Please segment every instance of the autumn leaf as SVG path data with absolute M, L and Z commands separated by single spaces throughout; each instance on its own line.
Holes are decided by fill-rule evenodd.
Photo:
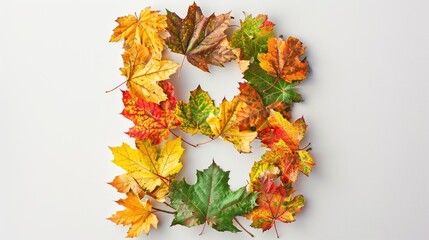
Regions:
M 262 124 L 266 122 L 269 115 L 269 110 L 264 105 L 262 100 L 260 96 L 256 91 L 250 84 L 246 83 L 239 83 L 239 89 L 240 93 L 237 97 L 240 102 L 244 102 L 246 104 L 245 107 L 238 111 L 236 119 L 238 127 L 242 131 L 248 130 L 255 131 L 259 129 Z
M 231 48 L 237 48 L 241 49 L 239 58 L 246 60 L 257 60 L 258 54 L 261 53 L 266 53 L 268 49 L 268 39 L 273 36 L 272 31 L 274 27 L 273 23 L 269 21 L 267 15 L 257 15 L 256 17 L 252 17 L 252 15 L 248 15 L 243 22 L 241 19 L 240 24 L 241 28 L 233 33 L 231 40 Z
M 144 197 L 145 193 L 142 188 L 136 180 L 132 177 L 127 174 L 121 174 L 123 175 L 116 176 L 113 181 L 109 183 L 111 185 L 116 188 L 118 192 L 123 193 L 127 193 L 132 192 L 139 196 L 140 197 Z
M 168 27 L 167 29 L 170 35 L 166 40 L 168 47 L 174 52 L 184 54 L 190 63 L 204 71 L 209 72 L 208 64 L 219 66 L 223 66 L 224 63 L 228 62 L 234 58 L 233 52 L 229 49 L 227 40 L 224 32 L 229 26 L 231 19 L 230 13 L 222 14 L 217 16 L 213 14 L 208 17 L 204 16 L 199 6 L 194 3 L 193 5 L 189 6 L 187 16 L 183 19 L 179 17 L 176 13 L 167 10 L 167 21 Z
M 172 225 L 178 224 L 190 227 L 204 224 L 203 231 L 206 224 L 219 231 L 225 231 L 238 232 L 239 230 L 233 225 L 232 221 L 234 217 L 247 213 L 256 206 L 255 201 L 258 194 L 247 192 L 245 186 L 235 191 L 231 191 L 228 184 L 229 176 L 229 172 L 224 172 L 214 161 L 209 168 L 202 171 L 197 171 L 197 181 L 195 185 L 189 185 L 185 180 L 175 181 L 171 184 L 170 197 L 172 206 L 177 210 Z
M 306 131 L 307 125 L 302 117 L 298 119 L 293 123 L 290 122 L 286 119 L 278 112 L 273 111 L 268 118 L 269 127 L 268 125 L 259 135 L 263 144 L 264 144 L 271 148 L 273 145 L 275 143 L 282 139 L 292 151 L 296 151 L 299 147 L 300 142 L 303 138 Z
M 169 79 L 170 75 L 174 74 L 179 66 L 177 63 L 169 60 L 161 60 L 155 57 L 153 57 L 149 54 L 149 50 L 144 46 L 140 45 L 135 45 L 124 52 L 123 56 L 124 67 L 120 69 L 122 73 L 127 79 L 127 86 L 131 94 L 135 97 L 141 98 L 151 102 L 158 103 L 167 99 L 167 96 L 164 92 L 161 86 L 159 86 L 158 82 Z
M 193 134 L 199 132 L 205 135 L 209 135 L 212 133 L 210 127 L 206 121 L 210 114 L 218 115 L 218 110 L 215 106 L 213 101 L 207 92 L 203 90 L 198 86 L 195 90 L 191 91 L 189 99 L 189 103 L 185 103 L 182 101 L 178 101 L 176 115 L 181 124 L 180 127 L 183 131 Z
M 257 63 L 254 63 L 249 66 L 249 69 L 245 72 L 244 77 L 255 89 L 259 94 L 263 101 L 265 106 L 266 106 L 280 102 L 286 105 L 286 106 L 290 106 L 293 102 L 300 102 L 303 100 L 301 95 L 294 90 L 294 87 L 300 83 L 298 82 L 289 83 L 285 81 L 278 81 L 273 77 L 267 74 Z
M 245 216 L 252 221 L 251 227 L 260 228 L 264 231 L 271 229 L 274 226 L 276 233 L 278 239 L 279 237 L 277 230 L 276 221 L 280 221 L 286 223 L 294 222 L 296 213 L 299 213 L 304 204 L 304 198 L 302 195 L 294 196 L 294 190 L 291 184 L 283 185 L 276 185 L 272 179 L 267 178 L 262 180 L 257 189 L 260 193 L 257 199 L 258 206 Z
M 263 154 L 260 161 L 255 162 L 249 175 L 250 177 L 250 183 L 249 185 L 250 189 L 254 189 L 255 184 L 257 184 L 261 176 L 268 176 L 273 180 L 280 177 L 281 181 L 285 183 L 295 182 L 297 179 L 299 171 L 308 176 L 311 171 L 314 162 L 310 154 L 306 150 L 292 151 L 283 140 L 280 140 L 272 146 L 271 149 Z
M 159 144 L 161 141 L 169 136 L 170 130 L 175 128 L 180 124 L 175 116 L 176 100 L 173 95 L 173 88 L 171 84 L 167 82 L 163 82 L 162 85 L 168 96 L 168 100 L 162 101 L 159 105 L 152 102 L 149 102 L 139 98 L 133 98 L 128 91 L 123 91 L 123 100 L 124 108 L 121 114 L 132 121 L 135 126 L 131 127 L 127 133 L 131 137 L 138 139 L 150 139 L 153 144 Z
M 136 143 L 138 149 L 134 149 L 125 143 L 124 143 L 119 147 L 112 147 L 110 148 L 114 156 L 113 162 L 127 172 L 127 176 L 135 180 L 144 191 L 160 201 L 164 201 L 168 191 L 168 187 L 175 176 L 179 172 L 182 167 L 182 163 L 179 160 L 184 150 L 181 146 L 182 139 L 178 138 L 174 140 L 167 140 L 159 153 L 157 147 L 152 145 L 148 140 L 138 141 Z
M 300 171 L 304 174 L 308 176 L 308 175 L 312 170 L 312 166 L 316 165 L 315 164 L 315 163 L 309 152 L 304 150 L 301 150 L 297 152 L 300 158 L 301 165 L 300 167 Z
M 142 202 L 138 196 L 133 193 L 128 193 L 126 199 L 121 199 L 115 202 L 123 206 L 127 209 L 121 211 L 117 211 L 113 216 L 107 219 L 117 224 L 121 224 L 125 226 L 131 224 L 131 226 L 128 231 L 127 237 L 131 238 L 140 236 L 144 232 L 148 234 L 151 226 L 156 229 L 157 228 L 158 220 L 155 214 L 152 213 L 152 206 L 149 200 L 147 199 Z
M 306 78 L 308 68 L 308 64 L 306 60 L 302 61 L 300 59 L 304 54 L 305 49 L 300 41 L 294 37 L 290 37 L 285 41 L 282 40 L 284 39 L 272 37 L 268 39 L 268 53 L 262 53 L 258 55 L 258 60 L 259 58 L 261 68 L 265 70 L 270 75 L 278 80 L 280 78 L 289 83 L 291 83 L 294 81 L 300 81 Z
M 149 6 L 141 11 L 139 16 L 130 14 L 126 16 L 120 17 L 116 20 L 119 25 L 115 28 L 110 40 L 110 42 L 117 42 L 124 39 L 124 48 L 126 49 L 136 45 L 142 45 L 148 48 L 150 54 L 160 58 L 162 52 L 165 48 L 165 43 L 160 34 L 165 33 L 167 25 L 166 20 L 166 16 L 159 14 L 159 11 L 152 11 Z
M 236 97 L 231 101 L 223 100 L 219 108 L 219 116 L 212 114 L 208 117 L 207 122 L 211 128 L 212 134 L 212 138 L 220 137 L 222 139 L 229 142 L 233 143 L 237 151 L 247 153 L 251 152 L 250 143 L 257 137 L 257 132 L 253 132 L 248 130 L 241 132 L 237 124 L 237 113 L 241 111 L 246 108 L 246 104 L 240 101 L 238 97 Z

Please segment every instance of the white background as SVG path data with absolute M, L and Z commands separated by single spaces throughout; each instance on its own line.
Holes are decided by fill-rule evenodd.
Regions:
M 304 115 L 309 127 L 305 143 L 311 141 L 317 165 L 309 178 L 301 176 L 297 188 L 307 199 L 306 206 L 294 224 L 279 224 L 282 239 L 298 240 L 321 239 L 415 239 L 429 239 L 429 158 L 427 153 L 429 141 L 429 14 L 427 1 L 376 0 L 263 0 L 230 1 L 224 0 L 200 0 L 200 4 L 205 14 L 232 11 L 236 22 L 246 13 L 265 13 L 277 24 L 276 33 L 300 38 L 306 46 L 312 73 L 299 88 L 306 102 L 295 105 L 294 118 Z M 123 239 L 127 229 L 104 219 L 119 209 L 113 201 L 123 196 L 106 184 L 123 171 L 111 163 L 112 156 L 107 146 L 118 146 L 122 141 L 133 143 L 124 133 L 132 123 L 118 114 L 122 109 L 120 90 L 109 94 L 103 92 L 123 81 L 118 69 L 121 65 L 121 44 L 108 43 L 116 17 L 139 11 L 149 5 L 164 12 L 165 7 L 184 16 L 190 1 L 156 0 L 151 1 L 113 0 L 54 0 L 24 1 L 0 2 L 1 37 L 0 42 L 0 125 L 1 147 L 0 180 L 0 239 L 113 239 Z M 231 186 L 235 189 L 246 184 L 248 170 L 263 151 L 255 141 L 253 155 L 238 155 L 231 145 L 219 140 L 192 151 L 188 147 L 184 159 L 186 170 L 181 174 L 191 182 L 195 181 L 195 170 L 206 168 L 213 158 L 226 170 L 231 170 Z M 179 99 L 188 99 L 188 92 L 200 84 L 219 102 L 225 96 L 230 99 L 237 92 L 236 88 L 241 76 L 234 63 L 228 64 L 225 69 L 212 67 L 212 74 L 203 73 L 186 62 L 179 81 L 174 81 Z M 222 233 L 209 229 L 199 238 L 200 226 L 190 229 L 180 226 L 169 228 L 171 216 L 160 216 L 159 229 L 138 239 L 250 239 L 245 233 L 236 234 Z M 259 230 L 251 229 L 258 239 L 273 239 L 275 235 L 272 229 L 262 235 Z M 205 139 L 185 136 L 195 142 Z

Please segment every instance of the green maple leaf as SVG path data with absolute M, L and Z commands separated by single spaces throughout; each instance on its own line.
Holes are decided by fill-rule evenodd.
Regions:
M 204 16 L 199 6 L 194 3 L 193 5 L 189 6 L 187 16 L 183 19 L 179 17 L 176 13 L 167 10 L 167 29 L 170 35 L 166 40 L 168 47 L 174 52 L 184 54 L 190 63 L 204 71 L 209 72 L 208 64 L 212 64 L 218 66 L 223 66 L 224 63 L 228 62 L 234 58 L 234 53 L 228 48 L 228 41 L 224 32 L 228 27 L 231 21 L 231 17 L 230 13 L 222 14 L 217 16 L 213 14 L 208 17 Z
M 284 81 L 279 81 L 275 78 L 269 75 L 260 67 L 258 63 L 252 63 L 249 67 L 249 69 L 245 72 L 244 77 L 255 89 L 261 96 L 265 106 L 278 102 L 282 102 L 287 105 L 290 105 L 294 102 L 299 102 L 303 101 L 302 96 L 294 90 L 294 87 L 298 85 L 300 81 L 295 81 L 291 83 Z
M 189 185 L 185 180 L 175 181 L 171 183 L 170 196 L 172 206 L 177 210 L 172 225 L 178 224 L 190 227 L 203 224 L 208 225 L 219 231 L 225 231 L 238 232 L 239 230 L 234 226 L 232 221 L 234 217 L 248 213 L 256 206 L 255 202 L 258 195 L 257 193 L 247 192 L 245 186 L 235 191 L 231 191 L 228 183 L 229 177 L 229 171 L 224 172 L 214 161 L 209 168 L 202 171 L 197 171 L 197 181 L 195 185 Z
M 259 53 L 266 53 L 268 48 L 268 38 L 272 37 L 273 35 L 272 31 L 274 26 L 272 22 L 268 21 L 266 15 L 257 15 L 256 17 L 252 17 L 252 15 L 248 15 L 243 22 L 241 20 L 241 28 L 233 33 L 231 41 L 231 48 L 240 48 L 241 50 L 242 59 L 249 60 L 253 57 L 257 61 L 257 57 Z
M 215 106 L 213 101 L 207 92 L 203 90 L 198 86 L 195 90 L 191 91 L 189 101 L 189 103 L 185 103 L 181 101 L 178 102 L 176 116 L 181 123 L 180 128 L 184 131 L 193 134 L 199 132 L 203 134 L 208 136 L 212 134 L 211 128 L 206 121 L 210 114 L 218 115 L 218 110 Z

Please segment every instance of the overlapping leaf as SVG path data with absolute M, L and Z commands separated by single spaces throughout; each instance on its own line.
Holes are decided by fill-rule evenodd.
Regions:
M 273 111 L 268 118 L 269 125 L 259 134 L 259 136 L 264 144 L 271 148 L 273 144 L 277 142 L 281 139 L 287 144 L 289 148 L 293 151 L 298 150 L 300 142 L 303 138 L 305 134 L 307 126 L 303 118 L 300 118 L 293 123 L 290 122 L 286 119 L 278 112 Z
M 255 89 L 258 92 L 266 106 L 280 102 L 288 106 L 295 102 L 301 102 L 302 98 L 300 94 L 295 91 L 294 88 L 298 83 L 297 82 L 291 83 L 284 81 L 279 81 L 275 78 L 267 74 L 257 63 L 254 63 L 249 66 L 249 69 L 245 72 L 244 77 Z
M 286 185 L 276 185 L 273 180 L 268 178 L 264 179 L 262 178 L 257 188 L 260 193 L 257 199 L 258 206 L 245 216 L 252 221 L 251 227 L 260 228 L 264 231 L 271 229 L 276 223 L 277 220 L 285 223 L 289 223 L 295 221 L 295 214 L 299 212 L 304 205 L 304 198 L 302 195 L 294 196 L 294 190 L 290 184 Z M 276 232 L 278 239 L 279 237 L 276 227 Z
M 265 70 L 268 74 L 272 76 L 278 80 L 280 78 L 289 83 L 291 83 L 294 81 L 300 81 L 306 78 L 308 68 L 308 64 L 305 60 L 301 61 L 300 59 L 303 55 L 305 50 L 300 41 L 294 37 L 290 37 L 285 41 L 282 40 L 284 39 L 272 37 L 268 39 L 268 53 L 262 53 L 258 55 L 258 60 L 259 58 L 261 68 Z
M 170 37 L 166 39 L 168 47 L 174 52 L 184 54 L 190 63 L 204 71 L 209 71 L 208 64 L 219 66 L 223 66 L 224 63 L 228 62 L 234 58 L 233 52 L 229 49 L 227 40 L 224 32 L 228 27 L 231 20 L 230 13 L 222 14 L 217 16 L 213 14 L 208 17 L 204 16 L 199 6 L 198 7 L 195 3 L 189 7 L 187 15 L 184 19 L 180 18 L 176 13 L 167 10 L 167 18 L 168 30 Z
M 180 127 L 183 131 L 193 134 L 198 132 L 207 135 L 211 135 L 212 133 L 211 129 L 207 122 L 207 119 L 211 114 L 216 115 L 218 114 L 218 110 L 215 106 L 213 101 L 210 97 L 206 91 L 202 90 L 199 85 L 195 90 L 191 91 L 188 104 L 183 102 L 184 101 L 179 101 L 177 105 L 177 110 L 176 115 L 181 124 Z
M 135 98 L 127 91 L 123 91 L 123 97 L 124 109 L 121 114 L 132 121 L 136 126 L 131 127 L 127 133 L 130 136 L 137 139 L 150 139 L 153 144 L 159 144 L 161 140 L 166 138 L 170 135 L 170 130 L 175 128 L 180 124 L 175 116 L 176 100 L 173 95 L 173 87 L 167 82 L 163 82 L 162 85 L 168 96 L 168 100 L 163 101 L 159 105 L 152 102 L 149 102 L 139 98 Z
M 120 69 L 122 73 L 127 79 L 127 86 L 131 94 L 135 97 L 141 98 L 150 102 L 158 103 L 167 99 L 167 96 L 164 92 L 161 86 L 159 86 L 158 82 L 169 79 L 170 75 L 174 74 L 179 66 L 177 63 L 169 60 L 161 60 L 151 55 L 147 47 L 140 45 L 135 45 L 124 51 L 123 57 L 124 67 Z
M 286 183 L 295 182 L 297 179 L 298 173 L 301 172 L 306 175 L 310 174 L 314 162 L 311 156 L 308 152 L 304 150 L 292 151 L 286 143 L 282 140 L 281 140 L 272 146 L 270 150 L 263 154 L 260 161 L 255 162 L 249 175 L 250 177 L 250 189 L 253 189 L 258 182 L 260 177 L 268 174 L 271 179 L 276 179 L 279 177 L 281 178 L 282 182 Z
M 144 232 L 148 234 L 150 230 L 150 227 L 157 228 L 158 220 L 155 214 L 152 213 L 152 206 L 149 200 L 147 199 L 142 202 L 138 196 L 133 193 L 128 193 L 126 199 L 121 199 L 117 201 L 118 204 L 123 206 L 127 209 L 117 212 L 108 219 L 117 224 L 121 224 L 125 226 L 131 224 L 131 226 L 127 234 L 127 237 L 131 238 L 139 236 Z
M 240 93 L 237 97 L 240 102 L 244 102 L 246 105 L 241 109 L 237 113 L 236 121 L 240 131 L 250 130 L 255 131 L 259 129 L 262 124 L 266 122 L 269 115 L 269 111 L 264 105 L 262 100 L 260 96 L 256 91 L 250 84 L 246 83 L 239 83 L 239 87 Z
M 244 21 L 240 21 L 241 28 L 233 33 L 231 41 L 231 47 L 240 49 L 239 59 L 244 60 L 251 60 L 252 58 L 257 61 L 258 53 L 266 53 L 268 49 L 268 39 L 273 36 L 272 29 L 273 31 L 274 24 L 268 20 L 267 15 L 258 15 L 253 18 L 251 14 L 244 19 Z
M 161 58 L 161 53 L 165 48 L 165 43 L 161 36 L 161 34 L 166 32 L 167 23 L 166 22 L 166 16 L 159 14 L 159 11 L 152 11 L 150 7 L 147 7 L 140 12 L 139 16 L 135 15 L 129 15 L 117 18 L 118 26 L 115 28 L 110 40 L 112 42 L 117 42 L 124 39 L 124 48 L 126 49 L 136 45 L 143 45 L 148 48 L 150 53 L 158 58 Z
M 219 116 L 212 114 L 208 117 L 207 122 L 211 128 L 212 134 L 211 138 L 219 137 L 224 140 L 233 143 L 235 148 L 240 152 L 248 153 L 251 151 L 250 144 L 257 136 L 257 132 L 249 131 L 251 130 L 240 131 L 240 130 L 237 124 L 237 116 L 238 112 L 242 111 L 246 108 L 246 104 L 244 102 L 240 101 L 238 97 L 236 97 L 231 101 L 223 100 L 219 108 Z
M 172 182 L 170 193 L 171 203 L 177 211 L 173 220 L 172 225 L 178 224 L 190 227 L 199 225 L 206 224 L 219 231 L 225 231 L 238 232 L 239 230 L 234 226 L 232 221 L 234 217 L 247 213 L 256 206 L 255 200 L 258 194 L 247 192 L 245 186 L 235 191 L 231 191 L 228 184 L 229 176 L 229 172 L 225 172 L 213 162 L 211 166 L 203 171 L 197 171 L 197 181 L 195 185 L 190 185 L 184 180 Z
M 111 150 L 114 156 L 113 162 L 120 167 L 127 171 L 127 177 L 134 180 L 144 191 L 160 201 L 164 201 L 167 193 L 170 182 L 182 167 L 182 163 L 179 160 L 184 150 L 181 146 L 182 142 L 180 138 L 173 140 L 167 140 L 159 153 L 156 147 L 152 145 L 148 140 L 138 141 L 137 144 L 138 149 L 131 148 L 128 144 L 124 143 L 119 147 L 111 147 Z M 132 190 L 131 185 L 129 190 Z

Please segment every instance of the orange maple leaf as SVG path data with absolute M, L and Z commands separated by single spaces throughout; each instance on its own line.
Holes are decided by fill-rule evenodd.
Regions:
M 127 209 L 120 211 L 118 211 L 108 219 L 117 224 L 127 225 L 132 224 L 126 236 L 130 238 L 136 237 L 141 235 L 143 231 L 148 234 L 150 230 L 150 227 L 157 228 L 158 220 L 155 214 L 152 213 L 152 206 L 148 198 L 143 203 L 138 196 L 131 192 L 127 194 L 127 198 L 116 201 L 118 204 L 123 206 Z
M 258 60 L 259 58 L 261 68 L 265 70 L 270 75 L 274 77 L 278 80 L 280 78 L 284 80 L 289 83 L 292 83 L 292 81 L 299 81 L 304 80 L 306 76 L 308 71 L 308 64 L 306 60 L 301 61 L 300 59 L 304 54 L 305 49 L 302 44 L 299 40 L 293 37 L 289 37 L 286 41 L 280 38 L 272 37 L 268 39 L 268 52 L 264 53 L 258 54 Z

